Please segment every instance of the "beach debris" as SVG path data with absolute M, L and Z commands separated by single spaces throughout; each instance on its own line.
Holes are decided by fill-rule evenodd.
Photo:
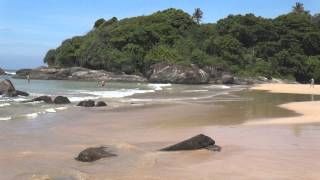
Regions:
M 4 95 L 9 97 L 24 96 L 29 96 L 29 94 L 25 92 L 17 90 L 15 88 L 12 82 L 8 79 L 1 81 L 0 84 L 0 95 Z
M 71 103 L 69 99 L 67 97 L 63 96 L 57 96 L 54 100 L 53 102 L 56 104 L 70 104 Z
M 52 104 L 53 102 L 51 97 L 47 96 L 41 96 L 36 98 L 35 98 L 31 100 L 32 102 L 37 101 L 42 101 L 46 103 Z
M 80 101 L 77 105 L 77 106 L 90 107 L 94 107 L 95 106 L 95 102 L 92 100 L 88 100 L 86 101 Z
M 214 151 L 220 151 L 221 149 L 222 148 L 216 145 L 215 146 L 215 141 L 211 138 L 205 135 L 201 134 L 200 134 L 186 140 L 171 146 L 161 149 L 161 151 L 174 151 L 191 150 L 206 149 Z
M 106 151 L 107 147 L 103 146 L 99 146 L 101 147 L 91 147 L 86 149 L 79 153 L 79 154 L 75 159 L 82 162 L 92 162 L 98 160 L 102 158 L 112 157 L 117 156 L 117 155 L 110 152 Z
M 96 103 L 96 107 L 100 107 L 107 106 L 107 104 L 103 101 L 99 101 Z

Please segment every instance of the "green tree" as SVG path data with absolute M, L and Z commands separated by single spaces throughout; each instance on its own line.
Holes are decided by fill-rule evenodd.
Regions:
M 55 56 L 56 52 L 55 49 L 50 49 L 46 54 L 44 58 L 44 63 L 46 63 L 50 66 L 54 66 L 56 64 L 55 60 Z

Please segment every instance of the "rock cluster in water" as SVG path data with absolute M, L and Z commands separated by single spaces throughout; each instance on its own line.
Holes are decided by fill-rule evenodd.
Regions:
M 0 84 L 0 95 L 3 95 L 8 97 L 25 96 L 29 96 L 29 94 L 25 92 L 17 90 L 15 88 L 11 81 L 8 79 L 1 81 Z
M 67 97 L 63 96 L 58 96 L 53 99 L 49 96 L 39 96 L 41 97 L 37 97 L 31 100 L 30 102 L 40 101 L 50 104 L 54 103 L 55 104 L 69 104 L 71 103 L 69 99 Z
M 88 107 L 95 107 L 93 106 L 100 107 L 107 106 L 107 104 L 103 101 L 98 101 L 96 104 L 95 101 L 91 100 L 87 100 L 85 101 L 80 101 L 77 105 L 77 106 Z

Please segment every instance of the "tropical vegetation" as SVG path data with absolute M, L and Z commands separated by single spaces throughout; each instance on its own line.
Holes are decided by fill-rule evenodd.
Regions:
M 296 3 L 288 14 L 281 15 L 273 19 L 260 17 L 253 14 L 237 15 L 231 15 L 214 23 L 201 23 L 203 12 L 198 7 L 192 15 L 178 9 L 170 9 L 159 11 L 147 16 L 132 17 L 119 20 L 115 17 L 108 20 L 101 18 L 96 21 L 91 31 L 82 36 L 76 36 L 66 40 L 57 48 L 49 50 L 44 58 L 44 62 L 51 66 L 69 67 L 80 66 L 92 69 L 102 69 L 114 72 L 124 72 L 128 74 L 145 74 L 153 64 L 161 62 L 165 63 L 186 65 L 195 64 L 202 68 L 209 66 L 222 68 L 240 76 L 255 76 L 278 77 L 292 79 L 302 82 L 307 82 L 311 77 L 320 83 L 320 14 L 310 14 L 301 3 Z

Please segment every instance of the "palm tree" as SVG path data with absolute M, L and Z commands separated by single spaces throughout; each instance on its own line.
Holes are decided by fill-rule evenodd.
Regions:
M 201 9 L 200 8 L 196 8 L 194 12 L 192 18 L 198 23 L 196 24 L 200 24 L 201 20 L 203 16 L 203 13 Z
M 299 2 L 296 2 L 295 6 L 292 7 L 293 10 L 291 10 L 295 13 L 302 13 L 306 12 L 304 8 L 304 4 Z

